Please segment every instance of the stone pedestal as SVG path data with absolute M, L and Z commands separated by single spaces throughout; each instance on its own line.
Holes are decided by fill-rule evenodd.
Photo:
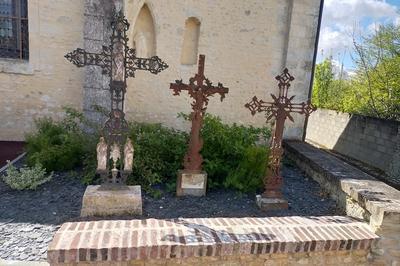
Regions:
M 259 208 L 264 211 L 275 210 L 288 209 L 288 201 L 282 198 L 267 198 L 260 196 L 262 195 L 257 195 L 256 198 L 256 202 Z
M 187 196 L 185 195 L 194 196 L 205 196 L 206 192 L 207 178 L 207 173 L 203 171 L 198 171 L 194 172 L 185 170 L 180 170 L 178 173 L 177 185 L 176 192 L 177 196 Z
M 81 217 L 92 216 L 111 216 L 134 215 L 142 215 L 142 209 L 141 186 L 107 186 L 91 185 L 93 186 L 88 186 L 84 194 L 83 199 L 81 213 Z

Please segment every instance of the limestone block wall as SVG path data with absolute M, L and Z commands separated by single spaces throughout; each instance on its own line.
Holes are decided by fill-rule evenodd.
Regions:
M 310 116 L 307 127 L 306 138 L 307 141 L 332 150 L 369 164 L 382 170 L 390 174 L 391 170 L 394 166 L 396 153 L 400 152 L 397 147 L 400 140 L 400 123 L 395 121 L 391 121 L 338 112 L 330 110 L 320 109 Z
M 293 0 L 251 0 L 247 1 L 237 0 L 205 1 L 110 0 L 30 0 L 28 9 L 30 58 L 28 62 L 0 59 L 0 140 L 23 140 L 24 133 L 32 130 L 33 119 L 47 115 L 60 119 L 61 107 L 67 105 L 83 110 L 87 117 L 100 123 L 105 119 L 93 109 L 93 104 L 109 108 L 108 78 L 101 75 L 100 70 L 93 67 L 78 68 L 63 58 L 66 53 L 78 47 L 99 53 L 102 45 L 107 44 L 110 33 L 109 22 L 114 2 L 121 2 L 131 26 L 129 35 L 130 45 L 145 55 L 157 55 L 169 64 L 169 68 L 158 75 L 137 71 L 136 78 L 129 80 L 126 102 L 127 118 L 140 121 L 159 122 L 181 129 L 188 129 L 188 124 L 176 117 L 179 112 L 189 113 L 191 99 L 184 93 L 179 97 L 173 96 L 168 84 L 182 78 L 185 82 L 197 72 L 197 65 L 181 61 L 184 47 L 198 50 L 197 54 L 206 54 L 205 74 L 214 84 L 221 82 L 231 89 L 224 102 L 220 103 L 218 97 L 211 98 L 207 112 L 218 115 L 226 122 L 234 122 L 261 126 L 265 124 L 265 117 L 261 113 L 254 117 L 243 106 L 255 95 L 266 100 L 270 100 L 270 93 L 277 93 L 278 89 L 274 78 L 287 66 L 296 79 L 291 88 L 291 92 L 297 101 L 307 100 L 309 87 L 319 11 L 320 0 L 297 1 Z M 199 32 L 194 35 L 198 44 L 184 45 L 185 23 L 191 17 L 199 23 Z M 300 139 L 303 131 L 304 117 L 295 114 L 295 123 L 287 122 L 286 137 Z M 149 11 L 139 16 L 145 3 Z
M 83 46 L 84 1 L 78 0 L 28 0 L 29 40 L 30 53 L 28 61 L 5 59 L 0 58 L 0 140 L 23 140 L 25 132 L 32 131 L 33 119 L 45 116 L 51 116 L 57 119 L 62 115 L 62 105 L 69 105 L 81 109 L 83 100 L 82 92 L 84 73 L 68 62 L 64 58 L 65 53 L 75 48 Z
M 151 12 L 155 28 L 156 54 L 169 64 L 169 68 L 156 76 L 146 72 L 137 72 L 136 78 L 129 80 L 126 109 L 128 118 L 142 121 L 161 122 L 167 125 L 182 129 L 188 126 L 185 122 L 176 118 L 178 112 L 190 113 L 190 100 L 186 93 L 174 97 L 169 89 L 169 83 L 181 78 L 185 82 L 197 72 L 197 66 L 185 64 L 181 62 L 186 22 L 188 18 L 196 18 L 200 24 L 200 32 L 198 38 L 198 53 L 206 55 L 205 74 L 215 84 L 220 81 L 231 90 L 222 103 L 215 96 L 209 103 L 208 112 L 221 116 L 224 121 L 261 126 L 265 124 L 265 118 L 262 114 L 252 117 L 249 111 L 242 106 L 255 95 L 266 100 L 270 100 L 270 93 L 277 93 L 276 77 L 287 66 L 296 79 L 290 91 L 296 96 L 297 101 L 307 100 L 308 93 L 320 2 L 319 0 L 298 1 L 288 0 L 278 0 L 269 1 L 251 0 L 247 1 L 237 0 L 205 1 L 189 0 L 185 1 L 125 0 L 124 8 L 129 21 L 132 25 L 130 37 L 131 41 L 135 39 L 134 33 L 136 21 L 142 7 L 145 3 Z M 304 118 L 296 115 L 295 123 L 287 122 L 286 137 L 300 139 L 302 135 Z

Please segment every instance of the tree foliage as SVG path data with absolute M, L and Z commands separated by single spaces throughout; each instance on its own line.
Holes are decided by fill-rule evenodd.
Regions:
M 353 59 L 356 66 L 355 75 L 346 80 L 334 77 L 333 63 L 331 58 L 325 60 L 317 65 L 314 78 L 313 99 L 313 103 L 318 107 L 337 110 L 345 112 L 354 113 L 386 119 L 400 120 L 400 26 L 392 25 L 382 25 L 372 34 L 368 36 L 353 37 L 354 50 Z

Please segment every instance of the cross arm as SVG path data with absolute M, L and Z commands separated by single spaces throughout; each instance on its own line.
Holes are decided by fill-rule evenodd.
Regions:
M 274 102 L 266 102 L 262 100 L 260 100 L 255 96 L 254 96 L 251 101 L 245 104 L 245 107 L 249 109 L 252 115 L 254 115 L 258 112 L 265 112 L 269 113 L 273 111 L 276 106 Z
M 157 74 L 164 70 L 168 68 L 168 64 L 167 64 L 161 60 L 158 56 L 153 56 L 149 58 L 144 58 L 136 57 L 136 54 L 135 49 L 129 49 L 127 53 L 126 64 L 126 72 L 128 77 L 134 77 L 135 75 L 135 71 L 138 70 L 143 70 L 148 71 L 153 74 Z
M 316 107 L 311 104 L 310 101 L 306 101 L 308 102 L 296 103 L 289 103 L 285 109 L 287 109 L 287 111 L 302 114 L 308 116 L 317 109 L 316 108 Z
M 66 59 L 71 62 L 78 67 L 82 67 L 90 65 L 96 66 L 100 66 L 102 69 L 102 73 L 105 74 L 109 74 L 111 70 L 111 58 L 109 50 L 109 48 L 105 46 L 103 46 L 103 51 L 100 53 L 92 53 L 88 52 L 84 49 L 78 48 L 71 52 L 65 55 Z
M 208 97 L 212 95 L 217 93 L 221 95 L 220 96 L 221 103 L 225 97 L 225 95 L 229 92 L 229 88 L 224 87 L 222 83 L 218 83 L 218 86 L 212 86 L 211 81 L 210 83 L 207 79 L 206 81 L 207 87 L 204 94 L 205 97 Z
M 170 89 L 174 91 L 173 95 L 180 95 L 180 92 L 185 90 L 190 91 L 190 86 L 186 84 L 183 83 L 182 79 L 180 80 L 176 80 L 175 83 L 170 83 Z

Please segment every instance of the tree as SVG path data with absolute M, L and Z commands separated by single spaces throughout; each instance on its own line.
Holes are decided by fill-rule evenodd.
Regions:
M 348 80 L 343 80 L 340 74 L 339 79 L 335 79 L 333 68 L 333 62 L 332 58 L 328 58 L 316 66 L 312 99 L 313 103 L 318 107 L 332 109 L 340 111 L 359 114 L 387 119 L 400 120 L 400 26 L 390 24 L 378 27 L 374 33 L 368 36 L 360 36 L 357 38 L 353 34 L 354 54 L 353 59 L 356 66 L 356 75 Z
M 354 80 L 354 89 L 362 96 L 361 100 L 364 104 L 359 111 L 365 114 L 387 119 L 400 120 L 400 26 L 391 24 L 379 26 L 372 35 L 366 37 L 362 36 L 357 40 L 354 36 L 353 41 L 355 52 L 354 60 L 357 66 L 356 77 Z
M 318 107 L 322 107 L 326 104 L 329 99 L 329 91 L 331 87 L 334 77 L 333 69 L 332 64 L 332 58 L 329 58 L 316 65 L 314 80 L 314 84 L 312 98 L 313 104 Z

